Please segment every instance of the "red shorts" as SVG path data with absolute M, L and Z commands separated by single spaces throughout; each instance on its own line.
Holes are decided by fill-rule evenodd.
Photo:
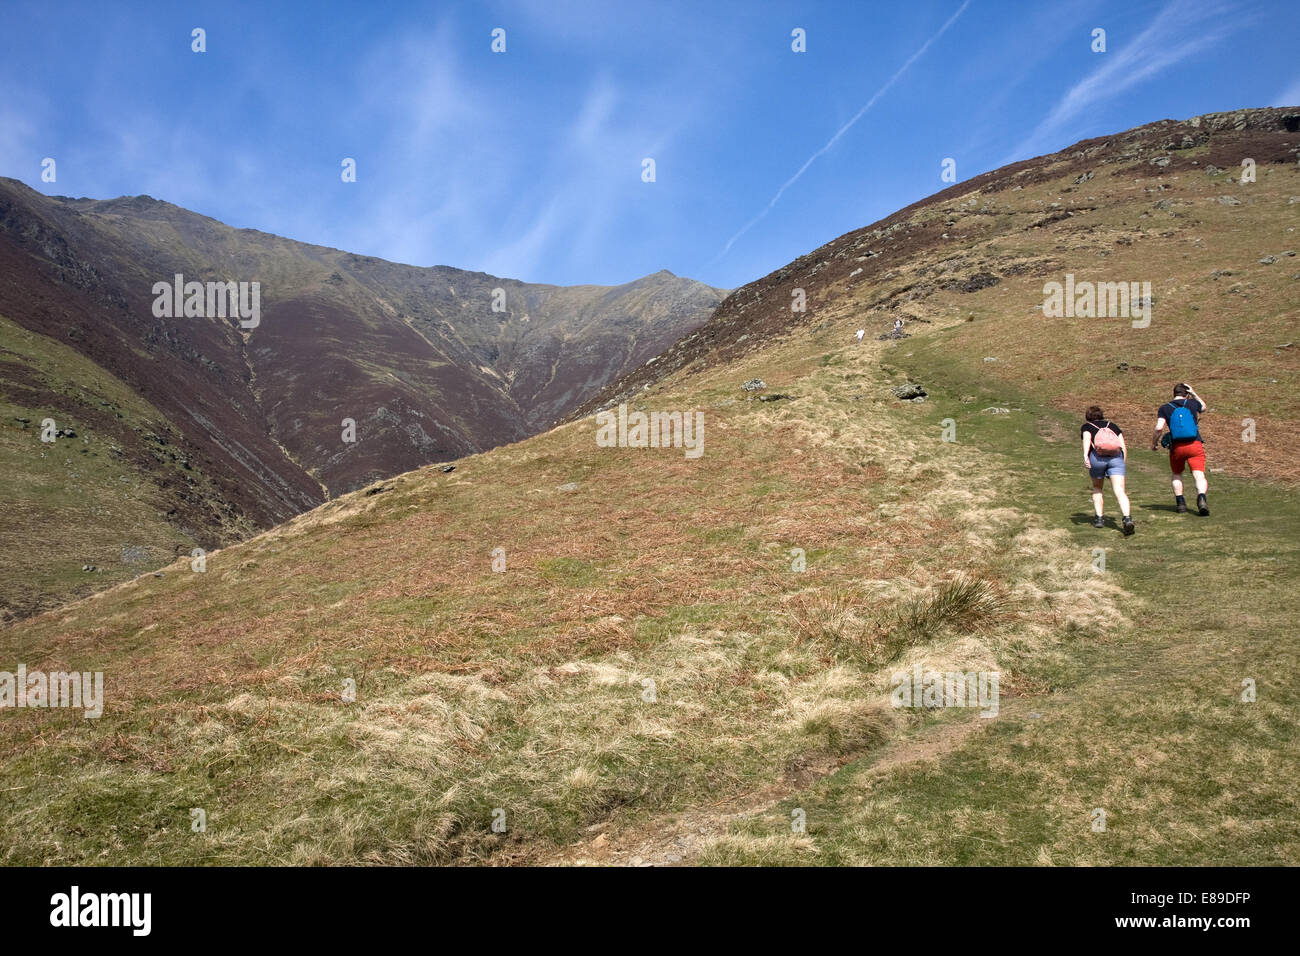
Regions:
M 1206 461 L 1204 447 L 1201 441 L 1198 440 L 1172 446 L 1170 450 L 1170 464 L 1173 475 L 1180 477 L 1183 473 L 1185 463 L 1194 471 L 1206 472 Z

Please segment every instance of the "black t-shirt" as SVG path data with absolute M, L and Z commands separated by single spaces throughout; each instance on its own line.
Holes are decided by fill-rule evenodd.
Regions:
M 1160 406 L 1157 413 L 1159 419 L 1163 419 L 1168 425 L 1176 408 L 1184 405 L 1191 413 L 1194 421 L 1199 425 L 1199 415 L 1204 409 L 1203 404 L 1197 400 L 1190 398 L 1177 398 Z M 1186 444 L 1200 439 L 1187 439 L 1176 442 L 1180 444 Z

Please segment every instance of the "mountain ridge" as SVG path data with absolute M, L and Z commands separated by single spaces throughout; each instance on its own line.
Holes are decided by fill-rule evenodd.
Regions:
M 91 458 L 150 433 L 155 451 L 132 456 L 130 465 L 155 487 L 157 509 L 194 545 L 210 549 L 272 526 L 339 494 L 429 462 L 450 460 L 534 434 L 567 412 L 580 396 L 656 353 L 703 320 L 725 291 L 661 271 L 618 286 L 535 285 L 448 266 L 415 267 L 235 227 L 164 201 L 142 196 L 103 200 L 48 197 L 13 179 L 0 179 L 0 315 L 24 330 L 70 346 L 153 406 L 159 419 L 125 428 L 81 420 L 89 405 L 64 406 L 58 426 L 70 425 Z M 177 273 L 189 281 L 247 281 L 261 284 L 261 322 L 250 330 L 218 318 L 157 318 L 153 313 L 155 282 L 171 283 Z M 42 420 L 51 396 L 30 385 L 30 369 L 11 354 L 0 382 L 13 408 L 4 425 L 19 433 L 18 418 Z M 78 553 L 59 560 L 129 571 L 103 553 Z M 13 434 L 15 455 L 30 454 L 32 439 Z

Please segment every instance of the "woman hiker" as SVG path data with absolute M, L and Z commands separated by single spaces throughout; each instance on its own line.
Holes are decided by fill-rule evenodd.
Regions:
M 1098 528 L 1104 527 L 1103 512 L 1103 488 L 1106 477 L 1110 477 L 1112 490 L 1121 509 L 1123 534 L 1127 536 L 1136 532 L 1130 513 L 1130 503 L 1125 490 L 1126 462 L 1126 444 L 1120 427 L 1104 417 L 1102 409 L 1094 405 L 1086 410 L 1085 421 L 1080 430 L 1084 460 L 1092 481 L 1092 496 L 1095 515 L 1093 525 Z

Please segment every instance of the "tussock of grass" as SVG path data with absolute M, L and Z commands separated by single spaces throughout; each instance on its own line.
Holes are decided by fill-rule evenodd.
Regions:
M 1007 605 L 998 595 L 992 583 L 986 580 L 960 577 L 939 585 L 935 593 L 913 599 L 897 612 L 891 631 L 900 640 L 913 644 L 927 642 L 943 632 L 972 631 L 996 621 L 1007 613 Z
M 785 609 L 799 640 L 823 645 L 832 656 L 850 660 L 867 669 L 882 667 L 894 661 L 907 648 L 929 644 L 946 635 L 969 635 L 1010 620 L 1013 612 L 990 581 L 958 575 L 955 579 L 939 583 L 935 588 L 889 606 L 873 605 L 852 591 L 835 589 L 825 592 L 804 592 L 791 596 Z

